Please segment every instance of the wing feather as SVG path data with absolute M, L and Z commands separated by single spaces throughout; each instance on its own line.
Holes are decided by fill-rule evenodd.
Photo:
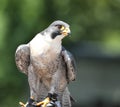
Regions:
M 30 63 L 30 49 L 28 44 L 26 45 L 22 45 L 18 46 L 18 47 L 15 54 L 15 61 L 18 68 L 21 72 L 27 74 L 28 72 L 28 67 Z
M 66 65 L 67 74 L 66 75 L 68 80 L 71 81 L 75 80 L 76 76 L 76 66 L 74 58 L 72 54 L 64 48 L 62 48 L 62 55 Z

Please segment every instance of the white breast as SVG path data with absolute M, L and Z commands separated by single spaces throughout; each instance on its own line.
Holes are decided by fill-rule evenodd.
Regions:
M 61 40 L 59 38 L 53 39 L 52 40 L 48 34 L 48 36 L 44 36 L 40 34 L 37 34 L 30 42 L 29 44 L 30 46 L 31 57 L 32 56 L 36 57 L 41 55 L 44 54 L 49 57 L 55 57 L 56 55 L 56 54 L 60 53 L 61 49 Z

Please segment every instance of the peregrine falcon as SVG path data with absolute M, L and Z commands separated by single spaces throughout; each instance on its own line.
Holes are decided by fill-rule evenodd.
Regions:
M 28 77 L 28 81 L 30 89 L 30 99 L 32 99 L 37 102 L 33 105 L 40 107 L 40 106 L 45 107 L 49 105 L 51 101 L 55 100 L 56 104 L 57 107 L 71 107 L 71 98 L 70 93 L 67 86 L 69 82 L 75 80 L 76 76 L 75 74 L 76 70 L 75 63 L 74 59 L 71 53 L 65 49 L 62 45 L 62 39 L 67 36 L 71 33 L 69 24 L 62 21 L 59 20 L 55 21 L 49 26 L 44 30 L 36 35 L 29 43 L 20 45 L 17 49 L 15 54 L 15 58 L 16 64 L 18 68 L 21 72 L 26 74 Z M 30 102 L 28 101 L 26 104 L 20 103 L 22 107 L 29 107 L 27 106 Z

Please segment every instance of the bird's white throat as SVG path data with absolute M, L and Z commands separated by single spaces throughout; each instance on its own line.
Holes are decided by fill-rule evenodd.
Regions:
M 31 53 L 33 56 L 37 56 L 43 54 L 47 54 L 45 55 L 52 56 L 50 55 L 55 56 L 57 55 L 55 54 L 59 54 L 61 51 L 62 46 L 61 43 L 62 41 L 61 40 L 62 38 L 60 36 L 54 39 L 49 38 L 50 36 L 47 37 L 46 35 L 46 37 L 39 34 L 37 35 L 30 41 L 29 46 L 30 44 Z

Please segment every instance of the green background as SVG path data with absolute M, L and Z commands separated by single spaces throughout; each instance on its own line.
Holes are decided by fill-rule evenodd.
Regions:
M 29 89 L 26 76 L 18 71 L 15 64 L 15 60 L 14 56 L 16 49 L 18 45 L 28 43 L 36 34 L 44 29 L 55 20 L 62 20 L 70 24 L 72 33 L 70 38 L 69 36 L 63 40 L 63 44 L 67 49 L 73 53 L 76 59 L 78 68 L 77 75 L 77 81 L 70 84 L 70 88 L 72 95 L 77 99 L 76 105 L 83 107 L 102 107 L 105 105 L 109 105 L 109 107 L 117 106 L 118 107 L 120 103 L 120 78 L 119 80 L 120 74 L 120 14 L 120 0 L 0 0 L 0 107 L 17 107 L 19 101 L 26 102 L 29 95 Z

